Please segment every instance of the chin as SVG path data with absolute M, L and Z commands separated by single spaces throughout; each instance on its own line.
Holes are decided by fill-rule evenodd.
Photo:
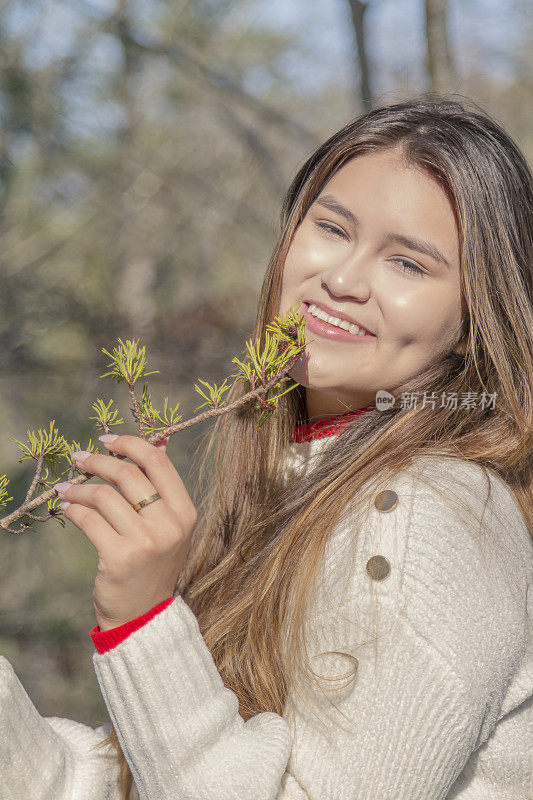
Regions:
M 309 385 L 309 355 L 305 349 L 300 355 L 293 367 L 292 367 L 287 374 L 296 382 L 306 387 Z
M 309 378 L 307 369 L 306 365 L 301 364 L 299 360 L 296 364 L 287 374 L 297 383 L 309 389 Z

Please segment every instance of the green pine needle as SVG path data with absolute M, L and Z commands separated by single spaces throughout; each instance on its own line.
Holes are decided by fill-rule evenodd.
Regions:
M 14 497 L 8 495 L 7 487 L 10 482 L 6 474 L 0 476 L 0 508 L 4 508 Z
M 92 443 L 92 439 L 89 440 L 88 444 L 84 447 L 82 447 L 81 443 L 73 439 L 72 443 L 67 442 L 66 446 L 68 453 L 68 458 L 71 464 L 73 460 L 72 457 L 73 453 L 82 450 L 92 453 L 98 453 L 99 451 L 95 449 L 96 445 Z M 83 472 L 83 469 L 78 469 L 77 467 L 79 473 Z M 65 471 L 68 472 L 68 469 Z
M 55 519 L 64 529 L 66 522 L 63 516 L 63 511 L 59 505 L 62 499 L 58 497 L 54 497 L 49 500 L 47 504 L 48 513 L 52 515 L 52 519 Z
M 298 312 L 301 300 L 294 310 L 290 309 L 286 314 L 277 315 L 266 327 L 263 347 L 258 337 L 254 343 L 251 339 L 245 342 L 248 358 L 245 362 L 237 358 L 231 360 L 240 367 L 235 374 L 230 377 L 245 381 L 245 390 L 250 391 L 258 385 L 263 385 L 269 381 L 297 354 L 303 351 L 308 342 L 305 341 L 306 323 L 304 315 Z M 269 411 L 260 405 L 256 408 L 264 408 L 261 417 L 263 422 Z M 271 399 L 275 404 L 276 394 Z M 276 384 L 271 391 L 276 392 Z M 290 388 L 295 388 L 296 384 Z
M 23 443 L 12 437 L 11 441 L 15 442 L 18 446 L 23 455 L 19 459 L 19 463 L 29 459 L 38 460 L 40 455 L 44 455 L 43 462 L 43 467 L 53 469 L 57 467 L 61 458 L 68 456 L 68 448 L 67 443 L 63 436 L 59 434 L 58 430 L 54 428 L 55 420 L 52 420 L 50 424 L 50 430 L 39 429 L 39 431 L 27 430 L 27 442 Z
M 133 386 L 138 379 L 159 373 L 159 371 L 145 372 L 146 367 L 145 346 L 138 348 L 138 341 L 126 340 L 126 344 L 119 338 L 119 346 L 113 348 L 113 355 L 103 347 L 101 351 L 111 359 L 111 363 L 107 365 L 112 370 L 99 377 L 111 377 L 118 383 L 127 382 L 129 386 Z
M 197 385 L 195 383 L 194 388 L 206 401 L 194 409 L 195 413 L 205 406 L 209 406 L 211 408 L 218 408 L 226 404 L 226 400 L 222 398 L 223 393 L 227 391 L 231 388 L 229 384 L 227 384 L 227 378 L 225 378 L 223 383 L 219 388 L 216 383 L 212 386 L 207 382 L 201 379 L 197 379 L 209 390 L 209 396 Z
M 96 401 L 91 407 L 96 413 L 96 417 L 90 417 L 89 419 L 98 423 L 96 426 L 97 430 L 102 429 L 105 433 L 109 427 L 116 425 L 124 424 L 124 420 L 121 418 L 117 420 L 118 409 L 116 409 L 111 412 L 110 408 L 114 401 L 110 399 L 107 405 L 98 397 Z
M 306 327 L 305 315 L 298 311 L 302 301 L 295 308 L 276 316 L 266 327 L 263 344 L 259 338 L 254 342 L 250 339 L 246 343 L 246 356 L 244 360 L 232 358 L 238 369 L 228 379 L 243 380 L 246 385 L 246 392 L 269 383 L 309 343 L 305 341 Z M 68 443 L 55 427 L 55 420 L 51 420 L 50 429 L 27 430 L 27 442 L 21 442 L 12 437 L 22 454 L 18 462 L 42 459 L 42 468 L 37 486 L 48 489 L 72 469 L 72 453 L 83 448 L 89 452 L 98 452 L 90 439 L 85 449 L 76 441 Z M 109 371 L 99 377 L 110 377 L 118 383 L 126 382 L 132 390 L 137 380 L 155 374 L 159 374 L 159 370 L 146 372 L 146 347 L 139 347 L 139 341 L 120 339 L 112 354 L 103 347 L 101 352 L 110 358 Z M 169 407 L 169 398 L 165 397 L 162 413 L 155 409 L 146 383 L 140 405 L 142 423 L 147 432 L 153 433 L 180 422 L 182 417 L 178 412 L 180 403 Z M 258 398 L 255 407 L 260 413 L 257 427 L 261 428 L 277 406 L 280 398 L 299 385 L 286 374 L 270 388 L 267 397 Z M 194 409 L 196 413 L 206 406 L 215 409 L 228 404 L 224 395 L 232 386 L 226 377 L 220 386 L 199 379 L 194 388 L 205 401 Z M 113 398 L 106 403 L 98 397 L 92 407 L 96 415 L 89 418 L 96 423 L 96 429 L 107 431 L 112 426 L 124 424 L 124 418 L 118 418 L 118 409 L 111 410 Z M 6 475 L 0 475 L 0 509 L 14 498 L 8 495 L 9 480 Z M 58 496 L 48 500 L 48 513 L 64 527 Z M 56 474 L 61 459 L 67 459 L 68 467 L 51 481 L 49 473 Z M 20 523 L 22 528 L 31 526 L 33 521 L 28 519 L 27 523 Z M 287 382 L 292 384 L 283 388 Z
M 153 407 L 151 396 L 148 390 L 148 385 L 145 384 L 143 388 L 142 400 L 140 404 L 142 420 L 143 426 L 148 433 L 152 433 L 163 430 L 170 425 L 176 424 L 183 418 L 178 412 L 179 402 L 173 407 L 169 407 L 169 398 L 165 396 L 163 410 L 161 413 Z M 159 421 L 161 425 L 157 426 L 155 421 Z

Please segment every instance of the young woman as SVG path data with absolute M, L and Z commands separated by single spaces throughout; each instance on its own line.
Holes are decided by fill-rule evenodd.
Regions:
M 533 591 L 532 416 L 533 178 L 523 155 L 506 132 L 476 105 L 427 96 L 370 111 L 334 134 L 309 157 L 292 182 L 283 205 L 280 236 L 263 283 L 254 335 L 261 336 L 272 317 L 302 302 L 310 342 L 291 374 L 297 384 L 261 430 L 253 412 L 220 416 L 213 427 L 198 478 L 198 502 L 191 499 L 163 449 L 132 436 L 106 437 L 109 450 L 130 460 L 79 453 L 79 464 L 106 482 L 63 487 L 65 514 L 98 549 L 99 565 L 95 588 L 94 668 L 112 721 L 94 730 L 73 720 L 40 717 L 6 659 L 2 659 L 0 796 L 11 799 L 208 800 L 519 800 L 533 797 Z M 233 399 L 246 389 L 236 384 Z

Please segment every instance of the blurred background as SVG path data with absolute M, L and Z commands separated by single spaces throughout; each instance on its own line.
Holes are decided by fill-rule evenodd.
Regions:
M 146 344 L 149 367 L 161 371 L 148 379 L 156 408 L 167 395 L 187 420 L 202 401 L 192 387 L 198 379 L 220 382 L 235 369 L 230 359 L 243 353 L 245 339 L 251 336 L 260 286 L 279 231 L 281 200 L 295 172 L 322 141 L 356 116 L 378 105 L 404 100 L 426 91 L 453 93 L 474 99 L 505 126 L 532 161 L 533 17 L 529 0 L 171 0 L 9 0 L 0 3 L 0 474 L 8 473 L 14 508 L 22 502 L 34 472 L 9 438 L 25 439 L 27 429 L 48 428 L 53 418 L 65 438 L 87 444 L 96 434 L 91 407 L 96 398 L 114 399 L 127 423 L 115 432 L 136 434 L 126 389 L 100 377 L 108 364 L 101 347 L 111 350 L 119 336 Z M 95 624 L 91 594 L 98 560 L 93 547 L 79 529 L 50 520 L 19 536 L 0 532 L 0 653 L 9 659 L 42 716 L 65 716 L 96 727 L 109 719 L 93 672 L 90 630 Z M 167 450 L 191 492 L 191 459 L 204 431 L 198 425 L 172 438 Z

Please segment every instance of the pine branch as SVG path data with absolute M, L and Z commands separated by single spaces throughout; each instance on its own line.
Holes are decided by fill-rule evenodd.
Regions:
M 138 401 L 134 389 L 136 381 L 159 371 L 146 372 L 145 347 L 139 348 L 138 342 L 119 339 L 112 353 L 102 348 L 102 352 L 111 358 L 110 371 L 100 377 L 110 377 L 118 383 L 127 382 L 133 405 L 132 411 L 141 435 L 152 444 L 213 417 L 234 411 L 255 402 L 254 408 L 260 411 L 258 429 L 262 426 L 269 415 L 275 411 L 279 399 L 297 386 L 296 382 L 281 392 L 281 383 L 291 380 L 287 374 L 295 364 L 309 342 L 305 341 L 306 323 L 298 305 L 295 310 L 289 310 L 286 315 L 279 315 L 266 327 L 265 340 L 262 349 L 259 338 L 254 344 L 251 340 L 245 342 L 249 360 L 232 359 L 238 366 L 238 371 L 228 377 L 244 381 L 248 390 L 243 396 L 228 404 L 222 395 L 232 387 L 225 378 L 220 387 L 199 379 L 205 390 L 196 385 L 195 390 L 206 400 L 195 411 L 209 404 L 211 408 L 183 422 L 178 412 L 179 403 L 169 407 L 169 398 L 165 398 L 162 413 L 154 409 L 147 384 L 143 389 L 142 403 Z M 74 485 L 81 484 L 95 476 L 81 470 L 72 459 L 72 453 L 82 448 L 79 442 L 68 443 L 55 427 L 54 419 L 50 424 L 50 430 L 27 431 L 28 439 L 26 444 L 14 439 L 22 453 L 19 462 L 30 459 L 37 461 L 36 471 L 23 504 L 0 520 L 0 529 L 17 534 L 26 531 L 34 520 L 41 522 L 53 518 L 65 526 L 54 485 L 67 473 L 67 479 Z M 123 418 L 117 419 L 118 409 L 111 410 L 112 398 L 106 405 L 99 397 L 92 407 L 97 416 L 91 417 L 105 433 L 109 433 L 112 426 L 124 424 Z M 4 474 L 0 479 L 0 508 L 4 507 L 13 497 L 7 497 L 8 478 Z M 58 468 L 61 457 L 69 460 L 68 469 L 53 479 L 48 479 L 49 470 Z M 48 514 L 41 517 L 30 512 L 48 502 Z M 12 529 L 10 525 L 25 516 L 30 522 L 22 522 L 19 529 Z M 49 487 L 37 496 L 33 496 L 38 485 Z M 90 439 L 86 450 L 96 453 Z M 121 460 L 126 457 L 112 454 Z
M 27 501 L 31 499 L 35 491 L 37 485 L 41 477 L 44 459 L 44 454 L 40 453 L 38 457 L 36 470 L 35 475 L 31 484 L 28 490 L 25 500 Z
M 286 375 L 295 364 L 300 355 L 300 351 L 273 378 L 264 385 L 252 390 L 238 399 L 227 405 L 207 411 L 182 423 L 166 427 L 161 431 L 146 438 L 150 443 L 155 444 L 164 438 L 213 417 L 236 410 L 248 404 L 256 397 L 261 406 L 264 402 L 261 398 L 265 394 Z M 272 404 L 268 407 L 275 408 Z
M 140 436 L 145 437 L 144 429 L 141 412 L 137 398 L 135 394 L 134 388 L 133 384 L 129 384 L 129 391 L 133 406 L 132 413 L 137 423 L 140 435 Z

